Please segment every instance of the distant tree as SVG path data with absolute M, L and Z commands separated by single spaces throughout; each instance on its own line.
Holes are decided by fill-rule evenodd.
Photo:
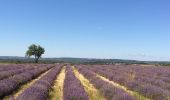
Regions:
M 44 55 L 45 49 L 39 45 L 38 46 L 34 44 L 33 44 L 29 46 L 27 51 L 26 52 L 26 56 L 30 57 L 33 56 L 34 56 L 35 62 L 36 63 L 38 63 L 39 58 L 42 56 L 43 53 Z

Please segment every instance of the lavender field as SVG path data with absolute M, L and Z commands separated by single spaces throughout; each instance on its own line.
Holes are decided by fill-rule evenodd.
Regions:
M 74 65 L 72 66 L 68 64 L 0 64 L 0 99 L 5 100 L 170 100 L 170 67 L 157 66 L 151 65 L 91 65 Z

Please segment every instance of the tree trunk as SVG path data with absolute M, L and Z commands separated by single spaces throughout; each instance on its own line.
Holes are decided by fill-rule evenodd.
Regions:
M 38 63 L 38 59 L 36 57 L 35 62 L 36 63 Z
M 38 63 L 38 61 L 40 57 L 36 57 L 35 59 L 35 63 Z
M 38 63 L 38 58 L 39 57 L 35 56 L 35 63 Z

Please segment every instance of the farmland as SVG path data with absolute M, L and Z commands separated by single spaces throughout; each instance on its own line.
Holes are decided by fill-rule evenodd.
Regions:
M 0 98 L 4 100 L 170 100 L 170 68 L 168 67 L 149 65 L 121 65 L 123 64 L 117 65 L 85 65 L 81 64 L 77 65 L 63 64 L 0 64 Z

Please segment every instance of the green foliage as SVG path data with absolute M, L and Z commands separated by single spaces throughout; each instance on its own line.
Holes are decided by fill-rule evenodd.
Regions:
M 39 45 L 38 46 L 34 44 L 33 44 L 29 46 L 27 51 L 26 52 L 26 56 L 27 56 L 29 57 L 34 56 L 35 60 L 35 63 L 38 63 L 39 58 L 42 56 L 43 53 L 44 55 L 45 49 Z

